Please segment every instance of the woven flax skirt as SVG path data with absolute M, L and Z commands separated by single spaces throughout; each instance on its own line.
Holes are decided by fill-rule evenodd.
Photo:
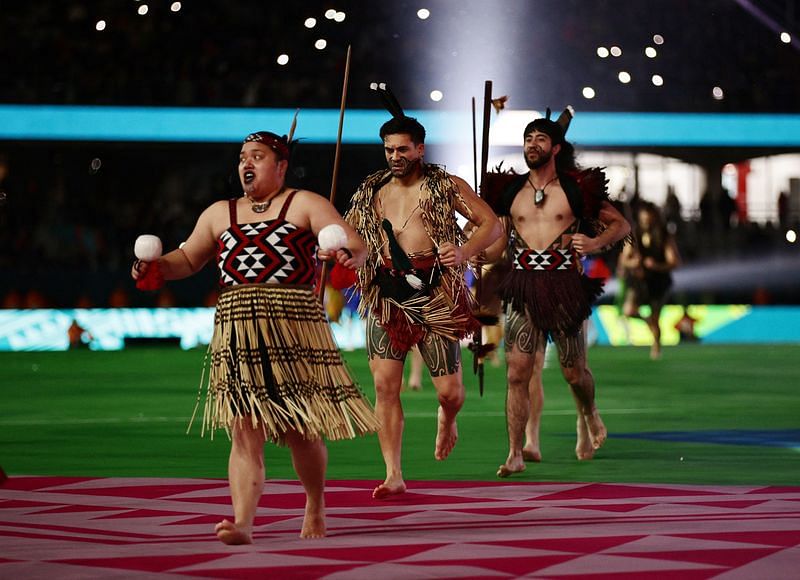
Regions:
M 364 397 L 345 366 L 318 298 L 309 286 L 254 284 L 230 287 L 221 293 L 216 310 L 213 337 L 209 348 L 210 362 L 208 389 L 203 418 L 203 430 L 229 429 L 234 419 L 250 414 L 253 427 L 260 425 L 269 440 L 282 444 L 284 433 L 291 428 L 310 439 L 322 437 L 332 440 L 346 439 L 378 430 L 378 423 L 371 405 Z

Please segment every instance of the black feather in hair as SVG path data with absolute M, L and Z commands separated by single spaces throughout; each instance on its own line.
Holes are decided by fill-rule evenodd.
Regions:
M 565 135 L 574 116 L 574 108 L 569 104 L 560 115 L 556 121 L 562 128 Z
M 387 111 L 395 118 L 400 118 L 405 117 L 404 110 L 397 99 L 388 86 L 384 83 L 372 83 L 370 86 L 371 89 L 376 91 Z

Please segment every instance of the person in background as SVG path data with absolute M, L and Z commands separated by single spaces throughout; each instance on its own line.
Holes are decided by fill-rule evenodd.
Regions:
M 69 348 L 74 349 L 87 348 L 93 339 L 92 334 L 78 323 L 74 318 L 67 330 L 67 334 L 69 343 Z
M 655 360 L 662 356 L 660 321 L 660 315 L 672 284 L 672 272 L 681 262 L 674 236 L 669 232 L 656 206 L 649 203 L 640 203 L 636 211 L 635 243 L 625 246 L 620 257 L 620 263 L 625 273 L 626 291 L 623 307 L 623 316 L 642 318 L 647 324 L 653 337 L 650 357 Z M 639 309 L 643 306 L 648 306 L 649 312 L 642 314 Z
M 414 346 L 410 351 L 410 365 L 407 384 L 410 391 L 418 391 L 422 390 L 422 376 L 424 361 L 418 347 Z
M 673 327 L 679 332 L 679 341 L 681 344 L 686 343 L 695 343 L 700 341 L 700 339 L 697 335 L 695 329 L 698 320 L 689 315 L 687 306 L 682 307 L 682 316 Z

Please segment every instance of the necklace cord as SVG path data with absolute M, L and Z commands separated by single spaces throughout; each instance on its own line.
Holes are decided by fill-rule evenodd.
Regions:
M 546 187 L 558 179 L 558 175 L 555 176 L 547 182 L 540 188 L 537 188 L 532 181 L 529 172 L 527 179 L 528 183 L 531 185 L 534 190 L 534 202 L 536 206 L 541 205 L 544 201 L 546 193 L 545 191 Z
M 255 213 L 263 213 L 267 211 L 271 204 L 272 200 L 281 194 L 285 190 L 285 186 L 282 186 L 277 192 L 270 196 L 264 201 L 257 201 L 252 198 L 249 194 L 245 193 L 245 196 L 251 204 L 251 210 Z

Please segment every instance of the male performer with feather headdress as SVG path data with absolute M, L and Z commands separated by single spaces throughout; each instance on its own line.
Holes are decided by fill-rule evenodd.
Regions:
M 344 217 L 367 243 L 368 260 L 358 271 L 357 286 L 362 295 L 360 310 L 367 319 L 367 348 L 376 391 L 376 413 L 381 422 L 379 440 L 386 467 L 386 480 L 373 491 L 373 498 L 385 498 L 407 491 L 400 464 L 404 419 L 400 396 L 404 360 L 411 346 L 418 345 L 431 375 L 439 400 L 437 436 L 434 455 L 437 460 L 444 460 L 454 447 L 457 437 L 456 416 L 465 399 L 460 360 L 460 339 L 478 330 L 464 276 L 466 262 L 501 237 L 500 221 L 463 179 L 449 175 L 443 168 L 423 162 L 425 130 L 417 120 L 406 116 L 393 99 L 392 118 L 380 128 L 388 168 L 367 176 L 352 199 L 352 209 Z M 477 226 L 468 241 L 456 222 L 456 211 Z
M 524 154 L 530 173 L 508 177 L 498 196 L 486 191 L 492 206 L 504 222 L 507 236 L 487 251 L 490 260 L 497 257 L 506 249 L 513 268 L 498 289 L 506 305 L 505 344 L 508 382 L 507 421 L 510 450 L 506 462 L 499 467 L 497 475 L 503 478 L 525 469 L 525 460 L 539 461 L 541 457 L 538 441 L 538 422 L 542 403 L 541 378 L 547 340 L 552 340 L 557 346 L 562 373 L 571 388 L 578 412 L 576 456 L 581 460 L 590 459 L 606 438 L 607 432 L 595 405 L 595 383 L 587 362 L 584 324 L 591 313 L 591 306 L 602 290 L 602 283 L 583 274 L 580 257 L 599 253 L 626 237 L 630 231 L 629 224 L 607 199 L 605 174 L 598 168 L 581 171 L 576 167 L 574 148 L 564 137 L 572 113 L 568 108 L 557 122 L 550 120 L 550 113 L 529 123 L 524 131 Z M 528 442 L 523 444 L 527 427 Z

